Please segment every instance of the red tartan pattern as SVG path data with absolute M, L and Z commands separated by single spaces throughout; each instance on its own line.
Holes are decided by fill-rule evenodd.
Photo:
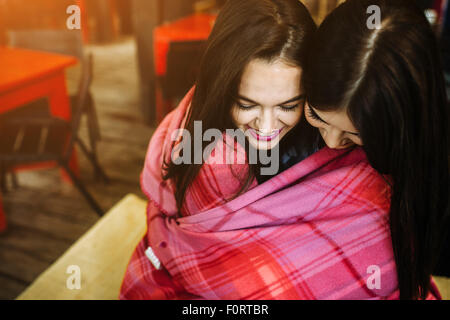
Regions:
M 148 233 L 137 247 L 129 264 L 121 289 L 120 299 L 246 299 L 250 300 L 293 299 L 399 299 L 399 292 L 388 222 L 390 188 L 385 179 L 370 166 L 361 148 L 336 151 L 326 148 L 261 185 L 254 181 L 249 191 L 233 200 L 229 199 L 241 185 L 234 172 L 245 173 L 246 165 L 204 165 L 196 180 L 188 190 L 182 218 L 175 219 L 177 211 L 172 186 L 161 179 L 161 164 L 170 149 L 170 133 L 181 126 L 193 93 L 192 89 L 180 106 L 165 119 L 152 138 L 141 178 L 142 189 L 148 197 Z M 379 267 L 381 288 L 374 288 L 369 285 L 373 273 L 368 272 L 370 266 Z M 150 246 L 164 267 L 157 271 L 144 253 Z M 429 295 L 429 299 L 439 298 L 439 294 L 433 284 L 434 293 Z M 226 145 L 218 144 L 218 152 Z

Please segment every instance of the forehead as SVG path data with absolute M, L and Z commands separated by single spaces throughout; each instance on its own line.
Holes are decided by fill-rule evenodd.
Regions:
M 300 94 L 300 85 L 302 72 L 301 68 L 289 65 L 279 60 L 268 62 L 263 60 L 255 59 L 250 62 L 245 69 L 241 81 L 239 89 L 239 94 L 262 104 L 274 104 L 283 102 L 296 97 Z
M 326 112 L 315 109 L 314 110 L 320 118 L 326 122 L 330 125 L 343 131 L 353 133 L 358 133 L 358 131 L 354 126 L 348 114 L 346 109 L 342 109 L 335 111 Z

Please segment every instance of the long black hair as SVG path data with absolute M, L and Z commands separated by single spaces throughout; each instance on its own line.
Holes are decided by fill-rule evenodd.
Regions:
M 201 66 L 192 103 L 185 127 L 188 132 L 194 132 L 194 121 L 202 121 L 202 131 L 210 129 L 218 129 L 223 132 L 227 129 L 236 129 L 231 116 L 231 109 L 236 102 L 241 78 L 245 68 L 252 59 L 261 59 L 268 62 L 280 59 L 287 64 L 303 68 L 306 58 L 306 51 L 317 27 L 305 6 L 299 0 L 228 0 L 221 10 L 208 41 L 206 52 L 202 60 Z M 186 191 L 198 174 L 202 164 L 177 164 L 170 162 L 165 165 L 165 179 L 172 179 L 175 186 L 175 196 L 178 208 L 181 209 L 185 196 Z M 243 187 L 240 193 L 250 184 L 254 170 L 252 164 L 247 176 L 242 183 Z
M 322 111 L 345 110 L 359 132 L 370 163 L 379 173 L 391 175 L 393 185 L 389 221 L 401 299 L 425 298 L 430 288 L 430 276 L 433 272 L 442 242 L 448 209 L 447 114 L 446 95 L 441 62 L 435 37 L 430 26 L 423 13 L 411 0 L 348 0 L 327 17 L 318 30 L 305 67 L 303 81 L 310 105 Z M 374 5 L 378 6 L 381 20 L 377 26 L 372 23 L 377 21 L 368 19 L 377 11 L 367 10 Z

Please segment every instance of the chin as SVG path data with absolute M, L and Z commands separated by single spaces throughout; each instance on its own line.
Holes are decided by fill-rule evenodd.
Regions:
M 278 145 L 280 141 L 271 141 L 270 143 L 266 142 L 257 142 L 252 139 L 251 140 L 249 139 L 250 140 L 249 143 L 254 149 L 261 150 L 270 150 L 274 148 Z

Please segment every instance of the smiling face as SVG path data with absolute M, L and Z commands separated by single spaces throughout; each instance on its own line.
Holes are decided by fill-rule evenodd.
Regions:
M 336 149 L 342 149 L 357 145 L 362 146 L 363 144 L 358 131 L 355 128 L 345 110 L 328 112 L 318 111 L 306 103 L 305 108 L 305 116 L 308 122 L 314 127 L 318 128 L 325 142 L 329 148 Z
M 301 118 L 305 101 L 305 97 L 300 87 L 302 70 L 298 67 L 294 67 L 287 64 L 280 60 L 269 62 L 257 59 L 250 62 L 244 71 L 239 88 L 239 93 L 231 112 L 233 121 L 238 128 L 245 132 L 250 144 L 257 149 L 266 150 L 274 148 L 284 136 L 297 125 Z

